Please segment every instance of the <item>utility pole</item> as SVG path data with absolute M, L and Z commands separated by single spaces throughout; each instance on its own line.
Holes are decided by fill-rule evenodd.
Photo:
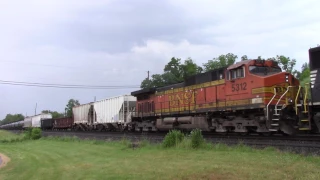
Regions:
M 147 71 L 148 75 L 148 82 L 149 80 L 149 71 Z
M 36 114 L 37 104 L 36 102 L 35 111 L 35 116 Z

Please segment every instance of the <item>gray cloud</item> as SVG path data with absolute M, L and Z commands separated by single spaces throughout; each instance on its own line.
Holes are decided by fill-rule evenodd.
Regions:
M 159 39 L 169 41 L 176 41 L 185 38 L 189 30 L 200 25 L 197 21 L 191 22 L 184 18 L 184 12 L 178 8 L 172 6 L 166 1 L 153 1 L 145 0 L 129 1 L 121 0 L 119 1 L 114 1 L 92 8 L 80 9 L 72 14 L 72 18 L 61 21 L 57 21 L 45 27 L 46 30 L 32 36 L 33 42 L 39 45 L 49 44 L 72 50 L 95 51 L 101 51 L 113 53 L 127 52 L 134 44 L 142 44 L 144 40 L 151 38 Z

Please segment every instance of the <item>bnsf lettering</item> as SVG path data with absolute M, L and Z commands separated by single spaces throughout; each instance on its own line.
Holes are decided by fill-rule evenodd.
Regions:
M 194 103 L 194 99 L 193 92 L 185 92 L 187 93 L 183 93 L 171 95 L 168 96 L 170 105 L 171 107 L 184 105 L 188 105 Z
M 244 91 L 247 90 L 247 83 L 245 82 L 242 83 L 232 84 L 232 92 L 238 91 L 236 92 L 240 91 Z

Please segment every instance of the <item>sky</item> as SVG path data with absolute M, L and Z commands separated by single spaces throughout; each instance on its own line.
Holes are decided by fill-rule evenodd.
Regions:
M 300 69 L 301 65 L 308 60 L 308 48 L 319 45 L 320 29 L 318 8 L 320 1 L 314 0 L 236 0 L 196 0 L 161 0 L 157 1 L 147 0 L 48 0 L 44 1 L 38 0 L 21 1 L 15 0 L 1 0 L 0 5 L 0 81 L 12 81 L 55 84 L 74 84 L 104 86 L 140 86 L 142 80 L 147 77 L 147 71 L 150 71 L 150 75 L 162 72 L 165 64 L 173 57 L 184 59 L 191 57 L 199 66 L 209 60 L 222 54 L 233 53 L 239 56 L 246 55 L 250 58 L 261 56 L 265 58 L 283 55 L 298 60 L 296 69 Z M 44 110 L 63 112 L 68 100 L 72 98 L 77 99 L 82 104 L 94 101 L 94 96 L 98 100 L 125 94 L 129 94 L 138 88 L 106 89 L 67 89 L 19 86 L 0 84 L 0 119 L 5 118 L 6 114 L 22 113 L 24 115 L 33 115 Z

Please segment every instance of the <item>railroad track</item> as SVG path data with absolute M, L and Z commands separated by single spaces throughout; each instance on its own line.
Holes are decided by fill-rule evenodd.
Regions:
M 288 136 L 276 135 L 272 136 L 268 136 L 250 135 L 240 136 L 236 134 L 223 135 L 215 134 L 211 134 L 203 133 L 203 137 L 205 138 L 207 142 L 215 143 L 220 143 L 233 146 L 234 145 L 242 144 L 256 148 L 274 147 L 280 150 L 288 151 L 303 154 L 311 154 L 320 155 L 320 135 L 310 135 Z M 167 133 L 152 133 L 130 132 L 95 132 L 67 131 L 43 131 L 43 136 L 74 136 L 83 139 L 110 140 L 121 140 L 125 138 L 133 142 L 144 140 L 148 140 L 152 143 L 158 143 L 162 142 L 166 134 Z M 18 133 L 21 131 L 13 131 Z

